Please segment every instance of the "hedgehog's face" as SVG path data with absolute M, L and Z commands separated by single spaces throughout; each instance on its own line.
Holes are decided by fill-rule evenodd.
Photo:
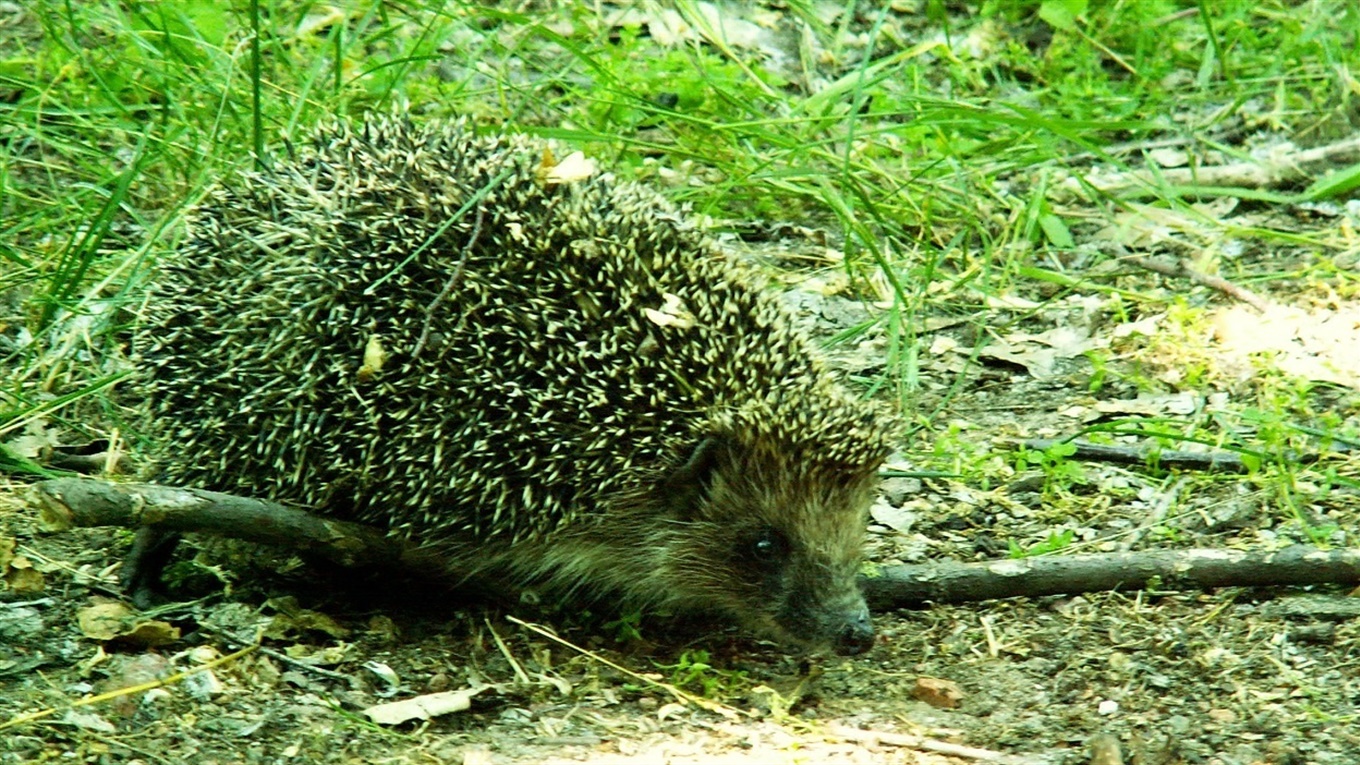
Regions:
M 875 484 L 876 463 L 853 470 L 810 469 L 781 454 L 752 450 L 726 439 L 707 439 L 662 490 L 678 520 L 668 537 L 660 564 L 668 569 L 666 579 L 679 583 L 681 605 L 725 611 L 750 628 L 789 645 L 814 650 L 830 646 L 840 654 L 866 652 L 873 643 L 873 629 L 856 578 L 861 557 L 866 510 Z

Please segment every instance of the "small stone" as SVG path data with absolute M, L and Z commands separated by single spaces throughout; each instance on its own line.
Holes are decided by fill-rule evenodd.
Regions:
M 963 691 L 955 682 L 939 678 L 927 677 L 922 677 L 917 679 L 911 693 L 913 697 L 934 707 L 948 709 L 957 708 L 965 696 Z

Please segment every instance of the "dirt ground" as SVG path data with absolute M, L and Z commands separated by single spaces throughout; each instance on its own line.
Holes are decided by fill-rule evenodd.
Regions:
M 196 561 L 186 550 L 170 572 L 185 600 L 138 616 L 125 607 L 116 580 L 131 534 L 106 528 L 43 534 L 19 478 L 0 479 L 0 763 L 314 764 L 711 763 L 1007 763 L 1011 765 L 1352 765 L 1360 760 L 1360 610 L 1349 586 L 1173 591 L 1154 582 L 1116 592 L 933 606 L 875 614 L 877 644 L 860 657 L 794 656 L 716 625 L 621 620 L 615 614 L 467 603 L 433 583 L 361 578 L 301 563 L 286 553 L 209 548 Z M 1251 364 L 1228 358 L 1229 313 L 1213 343 L 1179 336 L 1174 316 L 1114 316 L 1104 296 L 1038 294 L 1023 304 L 988 295 L 989 314 L 916 317 L 922 354 L 913 416 L 931 421 L 894 461 L 869 527 L 868 560 L 873 564 L 1006 559 L 1013 549 L 1097 552 L 1175 548 L 1274 549 L 1292 542 L 1353 548 L 1360 521 L 1355 453 L 1280 478 L 1280 466 L 1231 477 L 1069 461 L 1023 464 L 1012 447 L 1018 440 L 1061 436 L 1122 417 L 1161 416 L 1205 420 L 1261 406 Z M 1290 393 L 1354 431 L 1360 406 L 1352 377 Z M 855 301 L 821 298 L 805 287 L 789 300 L 827 337 L 865 316 Z M 375 724 L 362 711 L 430 693 L 468 708 L 392 724 Z M 1280 281 L 1277 301 L 1355 318 L 1358 307 L 1318 286 Z M 1231 297 L 1133 268 L 1119 287 L 1194 292 L 1190 304 L 1231 307 Z M 1252 244 L 1236 263 L 1258 273 L 1290 273 L 1292 253 Z M 872 373 L 885 341 L 873 335 L 837 354 L 850 371 Z M 1353 236 L 1356 214 L 1329 209 L 1309 224 Z M 1210 367 L 1231 384 L 1196 386 L 1174 375 Z M 1082 247 L 1101 238 L 1094 226 L 1075 232 Z M 546 625 L 570 646 L 517 621 Z M 1258 216 L 1239 227 L 1268 227 Z
M 50 715 L 0 730 L 0 763 L 42 762 L 239 763 L 457 763 L 943 762 L 1116 763 L 1108 747 L 1136 763 L 1336 764 L 1360 762 L 1360 621 L 1344 587 L 1175 593 L 1155 588 L 877 613 L 878 645 L 863 657 L 794 657 L 717 627 L 643 621 L 629 640 L 612 617 L 467 605 L 430 583 L 363 581 L 299 565 L 285 555 L 255 555 L 257 567 L 230 552 L 179 564 L 179 581 L 195 600 L 140 617 L 152 624 L 129 636 L 126 626 L 103 632 L 128 534 L 110 529 L 40 534 L 19 484 L 10 484 L 0 505 L 0 539 L 14 539 L 9 571 L 27 571 L 24 591 L 6 590 L 0 606 L 0 722 L 51 709 Z M 1059 527 L 1072 530 L 1075 548 L 1087 551 L 1176 547 L 1260 547 L 1307 540 L 1272 507 L 1274 498 L 1239 479 L 1217 482 L 1135 468 L 1088 464 L 1072 482 L 1019 471 L 1008 485 L 988 488 L 940 478 L 887 478 L 870 531 L 870 559 L 878 563 L 1005 558 L 1008 540 L 1042 540 Z M 1078 384 L 1088 372 L 1080 364 L 1044 382 L 1014 364 L 982 365 L 944 413 L 957 439 L 928 445 L 973 459 L 1009 461 L 1006 439 L 1070 431 L 1072 408 L 1138 400 L 1133 390 L 1113 386 L 1094 396 Z M 369 722 L 359 712 L 383 701 L 479 687 L 468 710 L 384 727 Z M 1314 492 L 1307 512 L 1334 525 L 1333 543 L 1345 543 L 1360 506 L 1354 491 Z M 510 612 L 551 625 L 586 655 L 509 620 Z M 73 701 L 159 679 L 162 687 L 77 706 Z M 715 710 L 680 701 L 654 679 L 714 701 Z M 932 752 L 909 736 L 985 751 Z M 823 324 L 847 308 L 812 300 Z M 176 675 L 245 649 L 244 653 L 196 674 Z M 926 391 L 943 387 L 932 371 L 927 363 Z M 1353 408 L 1354 398 L 1323 403 Z M 854 354 L 875 352 L 870 340 Z

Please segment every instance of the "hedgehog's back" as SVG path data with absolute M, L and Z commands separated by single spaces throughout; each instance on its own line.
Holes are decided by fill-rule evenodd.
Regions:
M 883 451 L 883 434 L 870 423 L 875 414 L 834 387 L 774 302 L 747 281 L 658 194 L 602 176 L 557 183 L 545 144 L 522 138 L 476 137 L 461 121 L 418 128 L 400 119 L 379 119 L 353 129 L 337 124 L 269 172 L 243 174 L 223 184 L 191 215 L 188 241 L 164 266 L 137 333 L 158 480 L 301 504 L 421 535 L 463 532 L 516 538 L 541 535 L 601 508 L 609 495 L 636 495 L 665 478 L 714 427 L 745 416 L 755 436 L 809 464 L 862 465 Z

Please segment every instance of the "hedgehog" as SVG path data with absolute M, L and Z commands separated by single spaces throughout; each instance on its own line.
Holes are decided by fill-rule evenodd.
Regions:
M 132 339 L 146 401 L 141 407 L 157 481 L 279 501 L 332 517 L 372 524 L 432 555 L 455 582 L 668 613 L 714 615 L 794 649 L 862 653 L 874 643 L 871 620 L 856 582 L 867 510 L 894 431 L 883 411 L 839 382 L 752 268 L 729 256 L 679 209 L 646 185 L 618 180 L 541 139 L 509 134 L 481 135 L 465 118 L 416 122 L 398 114 L 327 122 L 269 167 L 222 180 L 188 215 L 184 240 L 160 266 Z

